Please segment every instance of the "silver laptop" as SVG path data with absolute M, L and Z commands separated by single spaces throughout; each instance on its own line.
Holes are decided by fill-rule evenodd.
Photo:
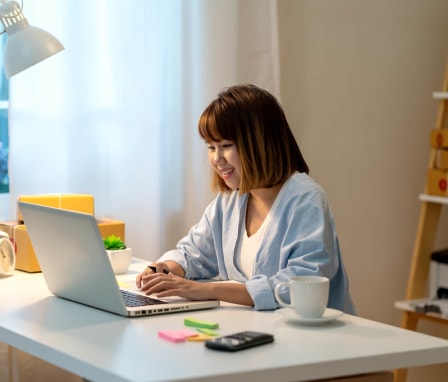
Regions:
M 182 299 L 167 301 L 156 299 L 133 292 L 120 289 L 114 274 L 99 231 L 95 217 L 92 215 L 22 202 L 18 202 L 34 250 L 49 290 L 56 296 L 120 315 L 134 317 L 213 308 L 219 306 L 219 301 L 214 300 L 200 301 L 193 301 Z

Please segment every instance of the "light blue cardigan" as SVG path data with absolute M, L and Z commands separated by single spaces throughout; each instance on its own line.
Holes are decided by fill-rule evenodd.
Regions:
M 237 268 L 235 262 L 235 254 L 240 225 L 244 223 L 248 194 L 239 195 L 237 191 L 227 194 L 219 194 L 207 207 L 199 223 L 192 227 L 188 235 L 179 241 L 176 249 L 166 252 L 158 261 L 174 260 L 182 266 L 188 279 L 214 278 L 244 282 L 257 310 L 266 310 L 279 308 L 274 293 L 275 285 L 296 275 L 320 275 L 330 278 L 330 291 L 328 307 L 341 310 L 350 314 L 356 314 L 350 295 L 348 279 L 343 264 L 333 218 L 325 192 L 311 177 L 304 173 L 295 173 L 284 184 L 271 211 L 271 217 L 256 256 L 252 278 L 248 279 Z M 289 295 L 281 295 L 288 302 Z

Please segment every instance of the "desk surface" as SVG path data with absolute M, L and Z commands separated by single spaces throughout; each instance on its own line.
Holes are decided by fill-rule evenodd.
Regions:
M 253 378 L 258 381 L 301 381 L 447 362 L 448 358 L 448 341 L 357 317 L 346 315 L 336 321 L 320 326 L 301 326 L 286 322 L 273 311 L 257 312 L 249 308 L 232 305 L 225 305 L 216 309 L 141 318 L 126 318 L 54 297 L 49 292 L 41 274 L 29 274 L 18 272 L 12 277 L 0 279 L 0 340 L 92 381 L 195 381 L 205 380 L 222 381 L 247 381 Z M 184 317 L 188 317 L 219 322 L 222 335 L 245 330 L 256 330 L 275 334 L 275 343 L 235 353 L 219 352 L 207 349 L 201 342 L 174 343 L 158 338 L 157 332 L 162 329 L 182 329 Z

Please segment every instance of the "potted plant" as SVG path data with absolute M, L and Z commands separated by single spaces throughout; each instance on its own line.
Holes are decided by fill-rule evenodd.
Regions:
M 109 235 L 103 239 L 104 245 L 112 266 L 113 270 L 115 274 L 119 274 L 126 273 L 129 267 L 131 261 L 132 253 L 132 249 L 127 247 L 123 240 L 119 236 L 113 235 Z

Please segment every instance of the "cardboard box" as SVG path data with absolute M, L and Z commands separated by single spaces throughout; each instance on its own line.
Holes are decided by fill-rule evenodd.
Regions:
M 448 171 L 437 169 L 429 169 L 427 173 L 427 186 L 426 193 L 431 195 L 444 196 L 448 196 Z
M 92 214 L 94 214 L 94 198 L 92 195 L 84 194 L 42 194 L 38 195 L 20 195 L 17 200 L 20 201 L 57 208 Z M 17 219 L 19 222 L 23 222 L 23 218 L 17 205 Z
M 16 255 L 16 264 L 15 269 L 28 272 L 42 272 L 33 248 L 25 225 L 18 222 L 0 222 L 0 231 L 7 232 L 14 246 Z M 102 237 L 113 234 L 121 237 L 124 242 L 125 239 L 125 226 L 124 222 L 112 219 L 97 219 L 99 231 Z
M 21 224 L 15 221 L 13 222 L 0 222 L 0 230 L 7 233 L 14 247 L 16 259 L 15 269 L 30 272 L 40 272 L 41 269 L 36 257 L 27 231 L 25 225 Z
M 16 263 L 15 267 L 16 269 L 28 272 L 42 272 L 38 261 L 35 255 L 35 253 L 25 225 L 17 225 L 14 230 L 15 232 L 13 237 L 10 236 L 14 244 L 16 256 Z
M 436 168 L 444 170 L 448 170 L 448 149 L 440 149 L 436 150 L 435 162 L 435 166 Z
M 107 218 L 103 218 L 101 219 L 97 219 L 98 227 L 102 238 L 104 239 L 106 236 L 113 235 L 117 236 L 121 238 L 121 240 L 125 242 L 125 226 L 124 222 L 112 219 Z
M 448 129 L 443 128 L 441 129 L 432 129 L 430 133 L 430 143 L 431 147 L 436 148 L 448 148 Z

